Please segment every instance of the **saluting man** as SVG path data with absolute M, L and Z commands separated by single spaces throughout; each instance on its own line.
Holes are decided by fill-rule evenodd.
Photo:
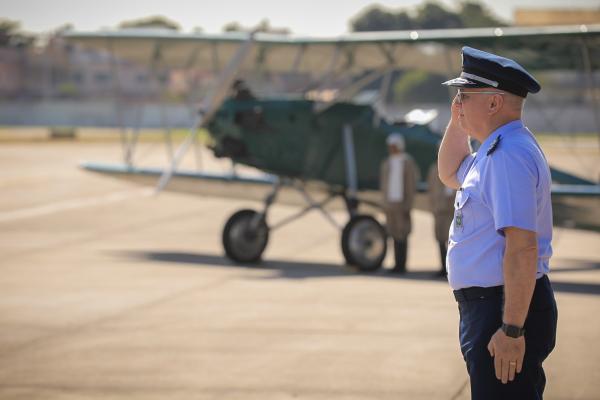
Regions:
M 455 190 L 444 185 L 439 178 L 437 165 L 435 162 L 429 169 L 427 181 L 428 185 L 428 192 L 431 211 L 434 217 L 434 231 L 439 250 L 440 258 L 440 269 L 437 276 L 446 276 L 446 260 L 449 230 L 454 214 L 454 204 Z
M 403 136 L 397 133 L 391 133 L 386 140 L 388 146 L 389 156 L 381 165 L 380 180 L 380 188 L 382 192 L 387 229 L 394 242 L 395 265 L 391 272 L 396 273 L 406 273 L 406 266 L 408 243 L 408 238 L 412 227 L 410 214 L 413 204 L 418 178 L 418 170 L 412 157 L 405 152 L 405 142 Z
M 449 283 L 459 304 L 461 348 L 470 378 L 473 399 L 542 399 L 546 379 L 541 365 L 555 346 L 557 309 L 552 289 L 548 278 L 552 236 L 551 181 L 550 171 L 543 153 L 531 132 L 524 125 L 521 119 L 525 99 L 528 93 L 537 93 L 541 86 L 525 69 L 513 60 L 464 46 L 462 50 L 462 74 L 458 77 L 443 84 L 459 88 L 452 103 L 451 116 L 439 151 L 438 164 L 440 177 L 446 186 L 457 189 L 454 216 L 450 231 L 447 266 Z M 476 154 L 469 154 L 468 134 L 482 143 Z

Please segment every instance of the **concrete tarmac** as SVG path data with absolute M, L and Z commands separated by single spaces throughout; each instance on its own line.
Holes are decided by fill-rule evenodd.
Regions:
M 223 223 L 237 208 L 260 208 L 260 203 L 214 197 L 196 197 L 165 192 L 154 198 L 144 188 L 77 169 L 79 159 L 114 160 L 121 154 L 117 143 L 61 142 L 0 142 L 0 364 L 0 399 L 353 399 L 469 399 L 467 375 L 458 344 L 458 309 L 446 281 L 431 277 L 438 265 L 436 244 L 432 238 L 433 220 L 427 212 L 415 211 L 409 251 L 409 273 L 399 278 L 382 271 L 363 275 L 343 265 L 338 232 L 317 212 L 273 232 L 263 262 L 257 266 L 239 266 L 224 258 L 220 240 Z M 548 381 L 545 399 L 600 399 L 600 348 L 595 344 L 600 337 L 600 234 L 556 228 L 551 275 L 559 307 L 558 345 L 545 364 Z M 275 221 L 298 210 L 290 206 L 274 206 L 271 218 Z M 342 223 L 346 216 L 337 211 L 334 216 Z

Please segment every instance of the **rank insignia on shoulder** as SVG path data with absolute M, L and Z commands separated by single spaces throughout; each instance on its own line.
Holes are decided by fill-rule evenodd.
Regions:
M 499 135 L 490 145 L 490 146 L 487 151 L 486 155 L 488 156 L 494 152 L 497 148 L 501 139 L 501 135 Z

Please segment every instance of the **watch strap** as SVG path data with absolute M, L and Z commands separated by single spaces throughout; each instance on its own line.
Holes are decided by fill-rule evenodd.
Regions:
M 525 331 L 525 329 L 521 327 L 516 326 L 503 323 L 501 328 L 504 333 L 509 337 L 516 338 L 518 338 L 524 335 Z

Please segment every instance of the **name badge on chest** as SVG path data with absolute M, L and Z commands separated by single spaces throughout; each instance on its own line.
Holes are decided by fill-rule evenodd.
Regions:
M 455 200 L 454 226 L 458 230 L 463 230 L 465 221 L 464 220 L 463 208 L 468 198 L 468 194 L 467 194 L 462 187 L 457 192 Z
M 456 210 L 455 215 L 455 226 L 460 229 L 463 229 L 464 225 L 463 224 L 463 217 L 462 210 L 458 209 L 460 210 Z

